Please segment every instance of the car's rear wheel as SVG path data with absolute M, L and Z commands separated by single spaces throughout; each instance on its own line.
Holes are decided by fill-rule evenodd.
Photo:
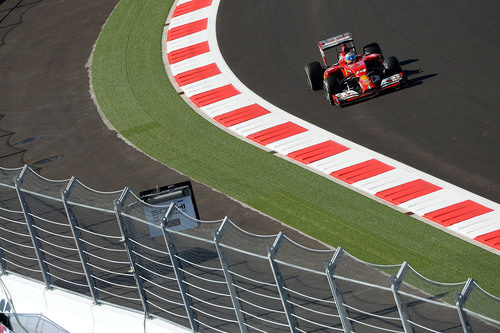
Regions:
M 338 79 L 335 77 L 327 77 L 323 82 L 323 86 L 325 94 L 327 101 L 332 105 L 336 104 L 335 103 L 333 98 L 333 94 L 334 95 L 342 91 L 342 87 L 339 83 Z
M 319 62 L 315 61 L 305 66 L 305 70 L 309 87 L 313 90 L 317 90 L 321 89 L 323 81 L 323 75 L 325 70 L 324 69 Z
M 382 54 L 381 48 L 380 47 L 378 43 L 375 42 L 364 46 L 363 49 L 363 53 L 366 54 Z
M 400 64 L 397 58 L 393 56 L 387 58 L 384 60 L 384 64 L 385 70 L 384 68 L 384 73 L 386 77 L 402 72 L 402 69 Z

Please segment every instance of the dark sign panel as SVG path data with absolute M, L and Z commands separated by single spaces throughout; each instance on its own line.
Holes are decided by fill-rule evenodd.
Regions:
M 176 210 L 172 211 L 167 224 L 168 228 L 175 231 L 180 231 L 196 227 L 198 224 L 194 219 L 199 219 L 199 217 L 192 187 L 190 181 L 168 185 L 140 192 L 140 199 L 150 205 L 144 206 L 145 217 L 147 221 L 156 225 L 160 226 L 170 204 L 174 203 L 184 214 L 180 213 Z M 150 233 L 152 237 L 162 236 L 161 230 L 150 226 Z

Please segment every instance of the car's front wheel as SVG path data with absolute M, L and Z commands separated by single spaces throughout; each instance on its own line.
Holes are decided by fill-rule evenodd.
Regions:
M 324 69 L 319 62 L 315 61 L 305 66 L 305 70 L 308 83 L 309 87 L 313 90 L 317 90 L 321 89 L 322 85 L 323 75 L 325 70 Z
M 323 87 L 327 101 L 332 105 L 336 104 L 332 96 L 342 91 L 342 88 L 337 78 L 335 77 L 328 77 L 324 79 L 323 83 Z
M 366 54 L 382 54 L 381 48 L 380 47 L 378 43 L 375 42 L 364 46 L 363 49 L 363 53 Z
M 385 70 L 384 68 L 384 73 L 386 77 L 402 72 L 402 69 L 400 64 L 397 58 L 393 56 L 387 58 L 384 60 L 384 64 Z

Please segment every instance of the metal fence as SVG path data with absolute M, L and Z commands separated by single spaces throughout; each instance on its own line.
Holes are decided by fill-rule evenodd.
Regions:
M 45 179 L 26 166 L 18 169 L 0 169 L 0 274 L 13 273 L 41 281 L 49 288 L 60 288 L 92 298 L 96 304 L 107 303 L 142 312 L 149 317 L 158 317 L 189 327 L 195 332 L 425 332 L 498 332 L 500 325 L 500 299 L 486 292 L 473 279 L 460 283 L 439 283 L 423 277 L 407 263 L 392 265 L 376 265 L 361 261 L 340 248 L 329 250 L 315 250 L 301 246 L 282 233 L 275 235 L 255 235 L 241 229 L 227 218 L 215 221 L 203 221 L 192 219 L 174 206 L 162 207 L 148 205 L 127 188 L 114 192 L 99 192 L 87 187 L 75 178 L 59 181 Z M 154 209 L 166 213 L 161 225 L 148 222 L 148 212 Z M 189 222 L 190 227 L 182 230 L 177 227 L 180 220 Z

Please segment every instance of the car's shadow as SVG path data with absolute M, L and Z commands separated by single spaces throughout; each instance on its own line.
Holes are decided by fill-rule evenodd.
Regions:
M 404 85 L 399 89 L 405 89 L 420 85 L 426 80 L 434 77 L 438 75 L 437 73 L 428 74 L 422 75 L 418 75 L 423 73 L 422 69 L 419 68 L 415 69 L 408 69 L 404 66 L 418 62 L 418 59 L 407 59 L 400 62 L 401 67 L 406 80 Z M 344 108 L 365 102 L 366 102 L 370 99 L 361 100 L 352 102 L 342 107 Z M 395 92 L 395 90 L 388 90 L 379 93 L 372 98 L 377 98 L 377 97 Z
M 419 68 L 417 69 L 408 69 L 404 67 L 406 66 L 413 63 L 418 62 L 418 59 L 408 59 L 406 60 L 400 61 L 400 64 L 403 70 L 403 72 L 406 78 L 406 83 L 404 87 L 405 88 L 407 88 L 422 84 L 424 80 L 437 76 L 439 74 L 435 73 L 422 75 L 417 75 L 422 73 L 424 72 Z

